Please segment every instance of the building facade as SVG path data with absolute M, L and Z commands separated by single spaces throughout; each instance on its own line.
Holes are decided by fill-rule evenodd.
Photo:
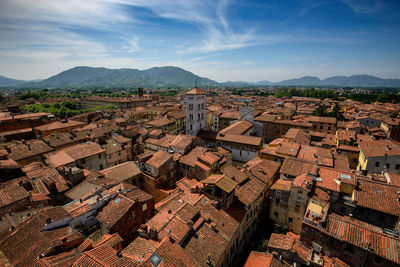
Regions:
M 196 136 L 200 130 L 206 128 L 206 99 L 205 92 L 197 88 L 190 90 L 186 95 L 186 133 L 189 135 Z

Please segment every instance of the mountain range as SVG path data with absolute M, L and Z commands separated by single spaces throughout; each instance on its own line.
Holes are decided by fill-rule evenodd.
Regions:
M 29 81 L 17 80 L 5 77 L 0 75 L 0 87 L 46 88 L 76 88 L 99 87 L 131 87 L 160 88 L 193 87 L 196 82 L 199 87 L 206 87 L 227 86 L 234 87 L 257 86 L 329 86 L 352 87 L 400 87 L 400 79 L 384 79 L 368 75 L 336 76 L 331 77 L 321 80 L 317 77 L 313 76 L 305 76 L 300 78 L 280 81 L 280 82 L 261 81 L 257 82 L 235 81 L 230 81 L 221 83 L 205 78 L 196 75 L 181 68 L 171 66 L 159 67 L 154 67 L 146 70 L 130 69 L 112 69 L 80 66 L 62 72 L 47 79 Z

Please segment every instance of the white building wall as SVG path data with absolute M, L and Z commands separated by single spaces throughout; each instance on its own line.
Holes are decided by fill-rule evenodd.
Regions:
M 232 160 L 236 161 L 247 162 L 256 157 L 257 157 L 258 153 L 257 151 L 253 151 L 242 149 L 235 148 L 229 147 L 225 147 L 230 150 L 232 154 Z
M 196 136 L 200 130 L 206 128 L 206 99 L 205 95 L 187 95 L 186 98 L 186 134 Z

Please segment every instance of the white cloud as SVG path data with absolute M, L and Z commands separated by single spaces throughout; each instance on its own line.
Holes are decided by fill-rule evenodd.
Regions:
M 362 14 L 373 14 L 377 13 L 383 9 L 384 5 L 382 1 L 380 0 L 339 0 L 351 8 L 354 12 Z
M 21 22 L 35 22 L 58 23 L 64 25 L 84 25 L 94 27 L 103 27 L 108 23 L 126 21 L 132 20 L 133 18 L 127 15 L 120 6 L 107 3 L 102 1 L 92 0 L 83 1 L 79 0 L 37 0 L 33 1 L 29 0 L 1 0 L 0 17 L 4 20 L 13 20 Z M 31 24 L 27 23 L 28 27 Z
M 122 47 L 127 50 L 128 53 L 132 53 L 137 52 L 141 50 L 141 47 L 139 45 L 139 38 L 136 36 L 133 37 L 127 40 L 129 46 Z
M 230 26 L 225 14 L 230 2 L 229 0 L 220 0 L 216 1 L 210 0 L 199 0 L 195 1 L 185 0 L 176 0 L 172 1 L 166 0 L 158 0 L 154 1 L 148 0 L 104 0 L 110 2 L 142 7 L 149 9 L 159 17 L 192 23 L 198 27 L 204 33 L 204 39 L 194 42 L 188 42 L 186 45 L 186 51 L 191 53 L 196 52 L 205 53 L 209 53 L 217 51 L 237 49 L 254 45 L 253 42 L 256 38 L 253 29 L 249 29 L 244 32 L 235 32 Z

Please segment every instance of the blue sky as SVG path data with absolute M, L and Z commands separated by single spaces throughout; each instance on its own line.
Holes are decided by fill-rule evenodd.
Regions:
M 368 0 L 266 0 L 262 1 L 248 0 L 88 0 L 0 0 L 0 74 L 13 78 L 24 79 L 46 78 L 74 66 L 90 66 L 114 68 L 132 68 L 145 69 L 150 67 L 171 65 L 181 67 L 200 75 L 219 81 L 236 80 L 256 81 L 263 80 L 276 81 L 308 75 L 313 75 L 323 78 L 335 75 L 370 74 L 385 78 L 400 78 L 400 1 Z

